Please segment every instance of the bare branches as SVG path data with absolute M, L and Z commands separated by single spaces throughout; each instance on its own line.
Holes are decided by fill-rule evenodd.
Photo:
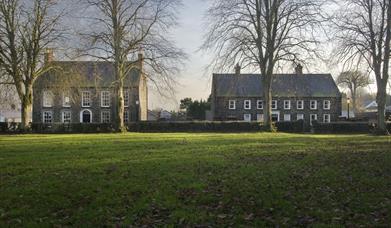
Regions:
M 387 0 L 347 0 L 339 4 L 340 10 L 335 13 L 333 20 L 334 38 L 337 42 L 335 52 L 339 59 L 348 64 L 364 62 L 375 74 L 378 92 L 377 101 L 379 109 L 378 124 L 380 130 L 386 132 L 384 112 L 385 108 L 386 90 L 389 78 L 391 41 L 391 1 Z
M 321 24 L 323 19 L 321 15 L 321 8 L 324 2 L 323 0 L 214 0 L 208 12 L 208 32 L 204 39 L 203 49 L 214 53 L 215 57 L 211 65 L 215 71 L 225 70 L 229 69 L 237 63 L 241 65 L 261 72 L 265 92 L 264 96 L 265 104 L 265 126 L 271 125 L 271 82 L 273 74 L 277 65 L 283 62 L 302 62 L 316 54 L 318 45 L 318 41 L 313 34 Z
M 123 94 L 123 89 L 124 81 L 131 70 L 139 70 L 142 80 L 148 77 L 157 87 L 165 87 L 172 91 L 174 87 L 175 81 L 174 76 L 186 55 L 175 46 L 171 40 L 167 38 L 169 31 L 176 23 L 176 10 L 181 0 L 134 0 L 130 1 L 124 0 L 87 0 L 87 7 L 93 9 L 94 16 L 87 17 L 85 20 L 92 21 L 91 30 L 85 32 L 81 35 L 88 41 L 86 50 L 88 55 L 100 60 L 113 62 L 115 75 L 114 88 L 116 89 L 118 101 L 118 109 L 116 119 L 116 128 L 120 131 L 124 131 L 123 111 L 124 113 Z M 142 67 L 147 66 L 146 72 Z M 143 52 L 142 56 L 139 52 Z
M 33 2 L 20 0 L 0 0 L 0 67 L 5 71 L 5 75 L 11 79 L 14 86 L 21 101 L 22 107 L 22 125 L 26 126 L 28 120 L 27 116 L 32 103 L 32 88 L 34 83 L 37 78 L 49 70 L 51 67 L 43 62 L 43 54 L 46 49 L 59 42 L 63 34 L 59 26 L 62 12 L 58 12 L 54 13 L 55 1 L 47 0 L 34 0 Z

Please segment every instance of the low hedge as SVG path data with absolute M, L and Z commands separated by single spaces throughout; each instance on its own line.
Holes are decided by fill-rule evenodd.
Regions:
M 369 133 L 373 131 L 375 127 L 367 122 L 340 122 L 324 123 L 314 122 L 312 128 L 314 133 L 326 134 L 349 133 Z
M 107 133 L 114 132 L 114 128 L 113 128 L 112 124 L 90 123 L 76 123 L 68 124 L 58 123 L 46 124 L 38 123 L 34 123 L 33 122 L 32 127 L 33 132 L 38 133 Z
M 205 121 L 195 122 L 138 122 L 132 123 L 128 125 L 128 131 L 133 132 L 259 132 L 263 130 L 263 127 L 257 122 L 219 122 L 215 121 L 209 122 Z M 283 132 L 303 132 L 304 128 L 304 121 L 298 121 L 296 122 L 284 122 L 276 123 L 277 130 Z
M 296 133 L 300 133 L 305 132 L 305 125 L 303 120 L 297 120 L 299 121 L 287 122 L 279 122 L 275 123 L 275 125 L 277 129 L 277 131 L 281 132 Z
M 20 123 L 10 122 L 0 122 L 0 133 L 19 133 L 21 128 L 20 127 Z

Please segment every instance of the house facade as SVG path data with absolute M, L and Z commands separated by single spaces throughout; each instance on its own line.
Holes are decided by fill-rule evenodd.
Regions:
M 57 123 L 113 123 L 118 109 L 118 98 L 114 83 L 114 64 L 110 62 L 70 61 L 51 61 L 52 56 L 46 56 L 47 64 L 51 64 L 52 68 L 49 72 L 37 79 L 33 91 L 33 122 L 46 124 Z M 143 73 L 143 56 L 140 54 L 137 62 L 127 75 L 124 85 L 124 99 L 125 107 L 124 118 L 125 122 L 130 122 L 147 120 L 148 95 L 147 82 L 146 76 Z M 46 55 L 52 55 L 51 52 Z
M 303 120 L 309 126 L 313 121 L 326 122 L 335 122 L 341 114 L 342 104 L 342 96 L 338 88 L 330 74 L 302 74 L 302 66 L 297 66 L 295 74 L 277 74 L 273 76 L 272 83 L 272 119 L 277 122 L 282 121 L 290 121 Z M 263 112 L 264 108 L 262 76 L 258 74 L 241 74 L 238 68 L 235 74 L 214 74 L 212 85 L 212 110 L 213 120 L 224 121 L 256 121 L 263 122 L 264 114 Z

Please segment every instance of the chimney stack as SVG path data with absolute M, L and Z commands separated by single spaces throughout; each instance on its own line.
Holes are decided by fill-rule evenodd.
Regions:
M 298 64 L 295 69 L 297 75 L 302 75 L 303 73 L 303 66 L 300 64 Z
M 47 48 L 45 51 L 44 58 L 45 64 L 51 63 L 54 59 L 54 53 L 52 48 Z
M 240 67 L 239 62 L 235 67 L 235 73 L 236 75 L 240 75 L 241 73 L 241 65 Z
M 140 47 L 138 55 L 138 59 L 140 71 L 143 71 L 144 63 L 144 53 L 142 49 Z

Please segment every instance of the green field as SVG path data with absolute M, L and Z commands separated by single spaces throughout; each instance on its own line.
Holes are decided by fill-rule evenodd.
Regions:
M 391 138 L 357 135 L 347 136 L 275 134 L 128 134 L 75 135 L 44 135 L 0 136 L 0 227 L 9 226 L 94 226 L 99 225 L 118 226 L 133 225 L 160 226 L 164 225 L 185 226 L 293 226 L 319 225 L 378 226 L 391 224 Z

